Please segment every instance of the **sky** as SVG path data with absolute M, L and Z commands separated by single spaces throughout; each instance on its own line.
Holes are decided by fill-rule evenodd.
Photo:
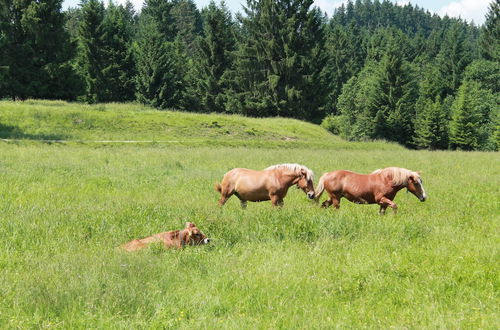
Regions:
M 420 7 L 442 16 L 446 15 L 454 17 L 461 17 L 469 22 L 473 21 L 475 24 L 480 25 L 484 23 L 485 16 L 487 12 L 489 3 L 493 0 L 405 0 L 392 0 L 401 5 L 409 3 Z M 330 16 L 336 8 L 348 1 L 336 0 L 315 0 L 315 4 Z M 241 12 L 242 4 L 246 4 L 246 0 L 225 0 L 228 8 L 234 13 Z M 64 0 L 63 5 L 63 9 L 70 7 L 76 7 L 81 0 Z M 194 0 L 199 9 L 206 7 L 211 0 Z M 130 0 L 134 5 L 136 9 L 141 9 L 144 0 Z M 125 0 L 114 0 L 116 2 L 124 4 Z M 220 1 L 216 0 L 216 4 Z

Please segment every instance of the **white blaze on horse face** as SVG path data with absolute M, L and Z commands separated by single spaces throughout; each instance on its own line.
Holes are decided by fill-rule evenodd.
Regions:
M 421 200 L 424 201 L 427 199 L 426 193 L 421 179 L 418 179 L 418 184 L 419 182 L 422 191 L 422 195 Z

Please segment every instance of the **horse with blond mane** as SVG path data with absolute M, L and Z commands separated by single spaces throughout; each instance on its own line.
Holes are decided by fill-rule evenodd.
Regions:
M 405 188 L 417 197 L 423 203 L 427 198 L 419 172 L 415 172 L 404 168 L 394 167 L 390 167 L 383 169 L 379 169 L 367 175 L 344 170 L 339 170 L 323 174 L 320 179 L 316 191 L 315 200 L 318 201 L 325 189 L 330 197 L 322 203 L 322 207 L 328 208 L 332 204 L 337 210 L 340 206 L 340 199 L 344 197 L 352 202 L 360 204 L 380 204 L 380 214 L 385 214 L 387 207 L 391 207 L 396 214 L 397 206 L 393 200 L 398 191 Z
M 243 168 L 236 168 L 229 171 L 224 176 L 221 184 L 216 184 L 215 188 L 221 195 L 218 204 L 222 207 L 233 194 L 239 198 L 243 208 L 247 206 L 247 201 L 257 202 L 271 200 L 273 206 L 283 206 L 283 200 L 291 186 L 296 185 L 305 192 L 310 199 L 313 199 L 315 195 L 313 183 L 313 172 L 305 166 L 298 164 L 278 164 L 260 171 Z

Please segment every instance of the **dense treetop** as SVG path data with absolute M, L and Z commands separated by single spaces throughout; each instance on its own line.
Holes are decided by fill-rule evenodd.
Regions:
M 238 113 L 250 116 L 281 116 L 323 122 L 323 126 L 348 140 L 384 139 L 398 142 L 410 147 L 432 149 L 497 150 L 500 143 L 500 0 L 491 1 L 484 26 L 478 27 L 459 19 L 438 16 L 410 4 L 400 6 L 388 1 L 355 0 L 339 7 L 330 18 L 314 7 L 312 0 L 247 0 L 242 12 L 234 17 L 223 3 L 212 2 L 200 11 L 192 0 L 146 0 L 141 11 L 135 13 L 130 2 L 123 5 L 97 0 L 83 0 L 78 7 L 61 11 L 62 0 L 0 0 L 0 98 L 20 99 L 39 98 L 89 102 L 122 102 L 135 100 L 161 109 L 170 108 L 188 111 Z

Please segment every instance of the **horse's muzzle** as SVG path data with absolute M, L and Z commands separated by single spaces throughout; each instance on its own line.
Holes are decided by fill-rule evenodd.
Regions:
M 210 239 L 208 238 L 206 238 L 204 239 L 202 244 L 208 244 L 210 241 Z
M 420 198 L 421 203 L 422 202 L 425 202 L 427 198 L 428 197 L 424 196 Z
M 314 199 L 315 193 L 313 192 L 308 192 L 307 195 L 309 199 Z

